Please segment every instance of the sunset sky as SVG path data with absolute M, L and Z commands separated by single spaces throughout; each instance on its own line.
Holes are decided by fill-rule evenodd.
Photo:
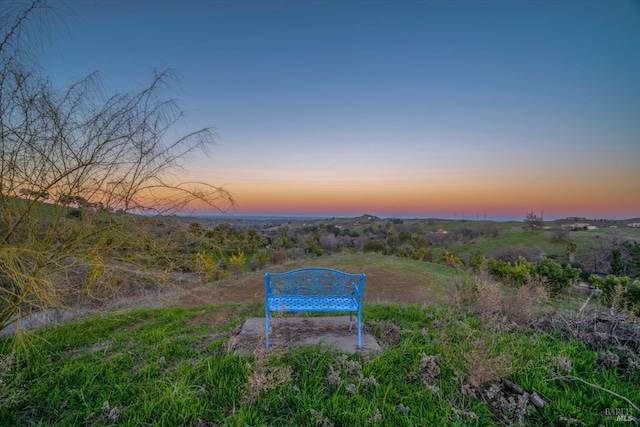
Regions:
M 63 16 L 67 26 L 58 35 L 44 65 L 56 84 L 65 85 L 95 70 L 102 72 L 107 89 L 121 91 L 136 89 L 150 80 L 152 69 L 172 68 L 181 78 L 176 96 L 191 129 L 213 126 L 218 136 L 210 158 L 190 159 L 185 178 L 225 186 L 236 198 L 235 214 L 354 216 L 366 213 L 380 216 L 462 218 L 523 219 L 527 211 L 544 212 L 545 218 L 576 216 L 616 218 L 640 217 L 640 1 L 269 1 L 67 0 L 74 17 Z

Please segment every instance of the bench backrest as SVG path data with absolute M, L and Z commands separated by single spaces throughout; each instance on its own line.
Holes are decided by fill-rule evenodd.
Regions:
M 265 277 L 266 295 L 268 299 L 271 296 L 307 296 L 311 297 L 334 296 L 352 296 L 358 298 L 362 298 L 365 274 L 351 274 L 332 269 L 324 268 L 305 268 L 281 273 L 266 273 Z

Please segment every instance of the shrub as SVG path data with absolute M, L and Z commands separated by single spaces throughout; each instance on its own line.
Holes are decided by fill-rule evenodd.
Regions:
M 475 252 L 471 257 L 468 263 L 469 267 L 471 267 L 474 271 L 478 273 L 481 271 L 483 264 L 487 263 L 486 262 L 486 258 L 483 255 L 483 254 L 479 252 Z
M 450 267 L 457 268 L 462 268 L 464 264 L 457 254 L 449 251 L 445 251 L 440 254 L 439 262 Z
M 411 257 L 416 260 L 418 260 L 425 261 L 427 256 L 427 250 L 424 248 L 420 248 L 415 250 L 414 250 Z
M 632 286 L 628 287 L 630 281 L 630 277 L 619 277 L 609 274 L 604 279 L 596 275 L 591 275 L 589 279 L 590 284 L 601 289 L 600 302 L 607 307 L 633 309 L 638 303 L 638 297 L 640 294 L 640 285 L 637 280 Z
M 501 312 L 503 308 L 503 304 L 504 296 L 499 284 L 494 282 L 484 281 L 482 280 L 477 282 L 476 287 L 476 298 L 474 304 L 475 311 L 479 314 L 481 318 L 490 318 L 497 317 Z
M 561 265 L 549 258 L 545 257 L 539 262 L 535 264 L 531 272 L 545 279 L 545 283 L 550 296 L 554 296 L 559 294 L 566 288 L 570 286 L 573 281 L 579 277 L 580 270 L 569 265 L 563 268 Z
M 627 309 L 634 312 L 636 314 L 640 314 L 640 280 L 636 279 L 627 289 L 624 296 L 627 303 Z
M 473 344 L 469 350 L 463 354 L 463 365 L 465 368 L 465 375 L 470 385 L 477 391 L 481 390 L 484 384 L 496 381 L 508 375 L 513 370 L 511 361 L 513 357 L 508 351 L 499 348 L 499 344 L 494 340 L 480 338 L 473 341 Z
M 308 240 L 306 244 L 305 252 L 311 255 L 320 256 L 324 253 L 323 249 L 317 241 L 313 240 Z
M 246 263 L 246 259 L 244 253 L 245 252 L 240 251 L 240 252 L 231 256 L 228 261 L 231 266 L 236 274 L 240 274 L 241 273 L 245 263 Z
M 413 248 L 411 247 L 407 247 L 403 245 L 403 246 L 398 247 L 395 252 L 396 256 L 405 258 L 408 257 L 409 257 L 410 250 L 413 251 Z
M 377 252 L 382 253 L 385 251 L 386 247 L 384 242 L 383 241 L 374 239 L 370 239 L 365 242 L 363 246 L 363 251 L 366 252 Z
M 254 258 L 257 264 L 258 268 L 262 269 L 266 265 L 270 258 L 270 254 L 268 250 L 264 249 L 260 249 L 262 250 L 257 251 Z
M 553 242 L 566 242 L 569 240 L 569 236 L 570 232 L 568 229 L 560 227 L 556 227 L 551 230 L 551 236 L 550 240 Z
M 224 272 L 220 268 L 214 255 L 207 252 L 198 252 L 196 256 L 194 271 L 197 273 L 202 284 L 206 283 L 210 281 L 214 281 L 220 279 Z
M 195 234 L 202 234 L 203 230 L 203 227 L 197 222 L 193 222 L 189 224 L 188 232 Z
M 487 263 L 488 271 L 494 278 L 515 286 L 521 286 L 526 282 L 534 270 L 533 263 L 528 262 L 523 256 L 520 256 L 518 260 L 514 262 L 514 265 L 507 261 L 490 258 Z
M 527 324 L 531 319 L 533 311 L 532 306 L 532 290 L 527 286 L 521 286 L 515 295 L 511 295 L 503 297 L 503 311 L 507 320 L 520 325 Z
M 335 234 L 325 234 L 320 237 L 319 242 L 321 248 L 327 251 L 331 251 L 335 250 L 338 245 L 338 240 Z

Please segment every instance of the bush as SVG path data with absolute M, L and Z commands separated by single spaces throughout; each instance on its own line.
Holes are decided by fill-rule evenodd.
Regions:
M 221 269 L 218 265 L 216 258 L 213 254 L 206 252 L 200 252 L 195 255 L 195 265 L 193 270 L 197 273 L 202 284 L 206 283 L 210 281 L 214 281 L 220 279 L 224 272 Z
M 325 234 L 320 237 L 319 241 L 320 247 L 324 250 L 328 251 L 332 251 L 336 249 L 338 245 L 338 240 L 335 234 Z
M 636 314 L 640 314 L 640 280 L 636 279 L 627 289 L 624 295 L 624 297 L 627 303 L 627 309 L 634 312 Z
M 510 262 L 490 258 L 488 261 L 488 271 L 494 278 L 518 287 L 524 284 L 532 274 L 534 264 L 527 261 L 524 257 L 520 256 L 519 260 L 517 261 L 512 266 Z
M 238 275 L 241 273 L 246 262 L 246 258 L 243 251 L 241 251 L 236 254 L 234 254 L 230 257 L 228 261 L 231 266 L 236 274 Z
M 630 277 L 618 277 L 609 273 L 604 279 L 596 275 L 591 275 L 589 279 L 590 285 L 598 287 L 602 291 L 600 295 L 600 302 L 606 307 L 633 309 L 637 303 L 637 299 L 640 294 L 640 284 L 636 282 L 628 288 Z M 618 299 L 622 299 L 622 301 L 615 301 Z
M 431 249 L 421 248 L 420 247 L 417 251 L 417 258 L 415 252 L 414 253 L 414 258 L 417 259 L 427 262 L 432 262 L 433 260 L 433 253 Z
M 324 252 L 322 248 L 319 243 L 314 240 L 309 240 L 306 245 L 305 252 L 308 254 L 317 256 L 321 256 Z
M 561 227 L 557 227 L 552 229 L 551 230 L 551 236 L 550 240 L 557 243 L 560 242 L 565 242 L 569 241 L 570 230 Z
M 409 257 L 409 254 L 413 252 L 413 248 L 410 246 L 403 245 L 403 246 L 398 247 L 395 252 L 396 256 L 405 258 Z
M 366 252 L 377 252 L 382 253 L 385 251 L 386 247 L 384 242 L 380 240 L 370 239 L 365 242 L 363 246 L 363 251 Z
M 458 256 L 459 255 L 449 251 L 445 251 L 441 253 L 439 260 L 440 263 L 454 268 L 462 268 L 464 265 L 462 261 Z
M 255 255 L 254 259 L 257 264 L 258 268 L 262 269 L 266 265 L 270 258 L 270 254 L 268 250 L 264 249 L 262 249 L 257 251 Z
M 545 257 L 539 262 L 534 265 L 532 272 L 538 276 L 544 278 L 546 286 L 550 296 L 554 296 L 557 295 L 572 284 L 573 280 L 577 279 L 580 274 L 580 270 L 569 265 L 563 268 L 561 265 L 549 258 Z

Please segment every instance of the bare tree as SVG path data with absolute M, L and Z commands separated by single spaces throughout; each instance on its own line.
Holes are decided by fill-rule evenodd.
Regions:
M 540 217 L 536 215 L 532 212 L 527 212 L 526 215 L 524 222 L 527 229 L 532 230 L 537 230 L 542 228 L 543 226 L 543 221 L 541 215 Z
M 234 204 L 231 195 L 222 188 L 200 182 L 181 182 L 177 177 L 185 162 L 197 153 L 206 153 L 214 141 L 214 132 L 209 128 L 179 134 L 183 115 L 173 99 L 164 99 L 169 84 L 175 77 L 169 70 L 154 73 L 149 85 L 135 92 L 105 96 L 98 73 L 92 74 L 61 90 L 56 88 L 43 74 L 38 62 L 38 42 L 49 33 L 57 12 L 43 0 L 33 0 L 28 3 L 10 3 L 0 9 L 0 328 L 30 312 L 63 304 L 72 287 L 64 278 L 73 260 L 77 260 L 91 272 L 104 271 L 108 257 L 118 252 L 116 247 L 124 240 L 114 238 L 115 229 L 123 224 L 122 211 L 140 214 L 175 212 L 194 203 L 221 211 Z M 87 277 L 73 292 L 80 292 L 91 286 L 90 273 Z M 69 216 L 69 206 L 75 207 L 80 215 Z M 145 216 L 129 216 L 127 222 Z

